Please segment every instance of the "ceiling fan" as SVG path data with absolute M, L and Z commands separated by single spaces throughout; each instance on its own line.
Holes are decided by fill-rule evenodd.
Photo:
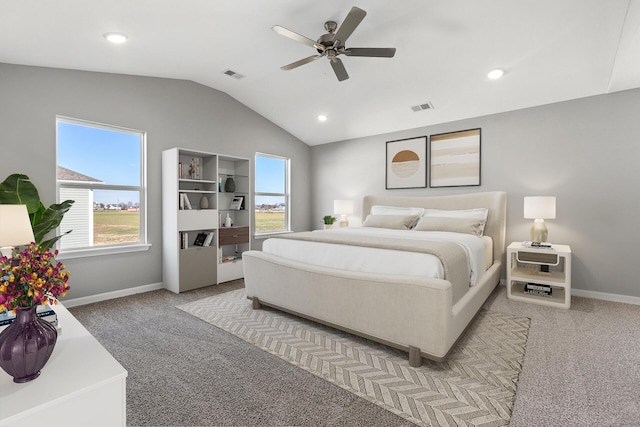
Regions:
M 346 41 L 361 22 L 366 15 L 365 11 L 357 7 L 353 7 L 342 23 L 339 29 L 335 21 L 328 21 L 323 25 L 328 33 L 321 36 L 315 41 L 278 25 L 272 27 L 273 31 L 279 34 L 317 49 L 318 54 L 302 59 L 281 67 L 282 70 L 290 70 L 324 57 L 328 58 L 335 73 L 339 81 L 347 80 L 349 76 L 342 62 L 337 55 L 368 57 L 381 57 L 390 58 L 395 55 L 396 48 L 347 48 L 345 45 Z

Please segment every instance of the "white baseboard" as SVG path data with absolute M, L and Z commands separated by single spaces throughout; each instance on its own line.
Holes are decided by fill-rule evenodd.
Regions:
M 161 282 L 159 283 L 151 284 L 122 290 L 109 292 L 90 296 L 71 299 L 61 301 L 63 305 L 68 308 L 107 300 L 136 294 L 160 289 L 164 288 Z
M 607 293 L 572 288 L 571 291 L 571 295 L 574 296 L 602 300 L 632 304 L 636 305 L 640 305 L 640 297 L 629 296 L 617 294 Z M 506 279 L 501 279 L 499 284 L 505 287 L 506 283 Z
M 616 294 L 593 291 L 578 289 L 573 288 L 571 291 L 572 296 L 596 299 L 617 302 L 632 304 L 636 305 L 640 305 L 640 297 L 629 296 Z
M 90 296 L 71 299 L 62 301 L 65 307 L 73 307 L 107 300 L 160 289 L 164 288 L 162 283 L 156 283 L 127 289 L 99 294 Z M 571 289 L 572 296 L 596 299 L 617 302 L 640 305 L 640 297 L 622 295 L 577 289 Z M 506 283 L 505 279 L 501 279 L 499 284 L 503 287 Z

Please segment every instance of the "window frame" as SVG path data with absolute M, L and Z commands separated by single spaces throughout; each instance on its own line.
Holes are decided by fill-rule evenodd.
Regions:
M 139 216 L 140 220 L 139 241 L 128 243 L 121 243 L 109 245 L 91 246 L 61 249 L 60 242 L 55 243 L 60 253 L 58 258 L 65 259 L 143 251 L 148 250 L 152 246 L 148 243 L 147 192 L 147 132 L 124 127 L 57 115 L 55 120 L 56 142 L 55 174 L 56 190 L 56 197 L 58 204 L 62 201 L 60 195 L 61 188 L 100 190 L 134 191 L 139 193 Z M 76 125 L 132 134 L 140 137 L 140 186 L 126 185 L 85 183 L 67 181 L 58 179 L 58 153 L 59 137 L 58 133 L 59 123 L 65 123 Z M 62 232 L 59 227 L 55 230 L 58 235 Z
M 264 232 L 258 232 L 256 227 L 257 215 L 253 215 L 254 238 L 264 238 L 278 234 L 291 233 L 291 164 L 291 159 L 287 157 L 271 154 L 259 152 L 256 152 L 254 158 L 254 195 L 253 199 L 254 203 L 254 209 L 257 209 L 256 198 L 261 196 L 284 197 L 285 209 L 285 230 L 281 230 Z M 258 185 L 257 181 L 258 175 L 257 171 L 258 167 L 258 157 L 263 157 L 276 159 L 285 161 L 285 193 L 261 192 L 257 191 Z

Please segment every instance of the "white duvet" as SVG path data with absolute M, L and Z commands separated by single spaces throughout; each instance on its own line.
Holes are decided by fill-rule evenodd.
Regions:
M 326 243 L 273 238 L 264 241 L 262 251 L 304 263 L 344 270 L 380 274 L 407 275 L 441 279 L 445 278 L 443 267 L 438 257 L 429 254 Z M 379 237 L 381 240 L 399 238 L 429 241 L 449 241 L 459 244 L 467 254 L 470 273 L 469 283 L 472 287 L 488 266 L 490 259 L 487 255 L 492 253 L 492 243 L 489 237 L 480 238 L 472 235 L 459 233 L 403 230 L 395 230 L 367 227 L 351 227 L 316 231 L 320 233 L 363 234 Z

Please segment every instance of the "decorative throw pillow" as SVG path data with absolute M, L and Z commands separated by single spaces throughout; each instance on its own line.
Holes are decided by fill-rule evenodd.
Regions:
M 414 231 L 441 231 L 471 234 L 480 237 L 482 236 L 485 223 L 483 219 L 447 217 L 423 216 L 418 222 L 414 228 Z
M 404 230 L 410 230 L 420 216 L 415 215 L 392 215 L 388 214 L 380 215 L 374 215 L 372 214 L 367 216 L 367 217 L 362 225 L 364 227 L 370 227 L 391 229 Z
M 426 209 L 423 216 L 428 217 L 433 217 L 460 218 L 477 219 L 482 221 L 480 232 L 480 236 L 483 235 L 486 222 L 488 215 L 488 209 L 484 208 L 474 208 L 476 209 L 456 210 L 448 210 Z

